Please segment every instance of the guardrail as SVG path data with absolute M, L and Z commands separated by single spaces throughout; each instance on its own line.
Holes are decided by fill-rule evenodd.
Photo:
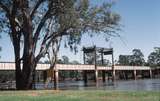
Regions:
M 80 64 L 80 65 L 64 64 L 56 64 L 55 69 L 60 70 L 95 70 L 95 66 L 93 65 L 84 65 Z M 117 70 L 150 70 L 151 68 L 147 66 L 114 66 L 114 69 Z M 12 63 L 10 62 L 6 63 L 8 62 L 2 63 L 1 61 L 0 66 L 0 70 L 15 70 L 15 64 L 14 62 Z M 37 64 L 36 70 L 46 70 L 50 68 L 50 64 Z M 112 70 L 112 67 L 106 66 L 97 66 L 97 70 Z

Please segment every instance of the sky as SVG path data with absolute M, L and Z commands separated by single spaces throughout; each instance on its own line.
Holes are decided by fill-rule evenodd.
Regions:
M 113 7 L 114 11 L 121 15 L 121 17 L 122 31 L 118 32 L 121 36 L 122 37 L 121 39 L 117 37 L 111 38 L 110 41 L 106 42 L 103 37 L 104 36 L 96 36 L 92 38 L 89 38 L 88 35 L 84 34 L 82 38 L 81 43 L 78 47 L 79 53 L 75 54 L 68 49 L 64 48 L 62 44 L 58 57 L 60 57 L 64 55 L 68 56 L 71 61 L 76 60 L 82 63 L 83 63 L 83 54 L 81 50 L 83 46 L 90 46 L 95 45 L 99 47 L 104 47 L 108 48 L 113 47 L 114 49 L 114 55 L 116 60 L 118 60 L 118 56 L 122 54 L 123 55 L 132 54 L 132 50 L 135 48 L 137 49 L 141 49 L 144 55 L 146 60 L 147 60 L 148 55 L 153 51 L 153 47 L 160 47 L 160 8 L 159 3 L 160 5 L 160 0 L 113 0 L 117 2 L 116 3 Z M 1 55 L 0 61 L 14 61 L 14 58 L 13 47 L 10 41 L 9 36 L 7 37 L 4 35 L 2 35 L 2 39 L 0 39 L 0 46 L 2 46 L 2 50 L 0 53 L 0 57 Z M 92 0 L 93 5 L 94 4 L 98 4 L 106 0 Z

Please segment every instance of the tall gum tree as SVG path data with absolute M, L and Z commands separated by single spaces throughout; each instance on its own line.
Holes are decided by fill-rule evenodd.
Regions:
M 117 13 L 111 11 L 112 3 L 105 2 L 100 5 L 91 5 L 92 0 L 34 0 L 0 0 L 0 29 L 5 33 L 9 34 L 11 40 L 13 45 L 15 57 L 16 77 L 16 88 L 21 90 L 22 89 L 31 89 L 33 80 L 32 76 L 34 75 L 34 71 L 39 60 L 47 54 L 50 48 L 54 54 L 57 52 L 59 47 L 54 47 L 59 45 L 62 38 L 63 37 L 67 38 L 67 44 L 70 48 L 75 50 L 77 45 L 80 41 L 81 38 L 84 33 L 89 33 L 91 36 L 96 34 L 99 35 L 99 34 L 103 35 L 107 38 L 111 36 L 120 36 L 116 33 L 118 29 L 119 31 L 120 23 L 119 25 L 120 17 Z M 55 66 L 53 65 L 50 67 L 52 68 Z M 56 55 L 53 55 L 54 59 Z
M 155 68 L 160 66 L 160 47 L 155 47 L 153 52 L 150 53 L 148 57 L 148 61 L 147 61 L 149 65 L 150 66 Z

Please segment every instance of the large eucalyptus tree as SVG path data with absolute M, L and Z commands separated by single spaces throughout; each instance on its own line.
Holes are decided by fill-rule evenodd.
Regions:
M 3 33 L 8 33 L 12 42 L 14 49 L 15 58 L 16 74 L 16 85 L 17 89 L 30 89 L 33 81 L 32 76 L 39 60 L 47 54 L 52 45 L 52 51 L 54 55 L 51 60 L 55 60 L 56 54 L 59 48 L 60 41 L 61 41 L 63 36 L 67 37 L 67 42 L 71 49 L 76 49 L 76 45 L 80 41 L 81 37 L 84 33 L 90 33 L 91 35 L 98 34 L 103 34 L 107 38 L 110 36 L 117 36 L 116 30 L 119 30 L 119 24 L 120 16 L 111 10 L 112 3 L 103 3 L 97 6 L 95 5 L 91 5 L 92 0 L 77 0 L 0 0 L 0 29 L 2 29 Z M 53 65 L 50 67 L 52 68 L 55 66 Z

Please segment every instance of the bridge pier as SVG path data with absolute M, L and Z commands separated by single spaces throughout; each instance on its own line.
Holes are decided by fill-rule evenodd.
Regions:
M 97 85 L 98 82 L 98 70 L 95 70 L 95 81 Z
M 152 78 L 152 69 L 149 70 L 150 74 L 150 78 Z
M 59 82 L 58 77 L 58 70 L 54 70 L 54 89 L 57 90 L 58 88 L 58 80 Z
M 136 74 L 137 75 L 136 70 L 134 70 L 134 71 L 134 77 L 135 81 L 137 78 Z
M 113 47 L 112 49 L 112 82 L 116 81 L 115 80 L 116 72 L 115 74 L 114 62 L 114 58 L 113 51 Z
M 115 80 L 116 74 L 114 69 L 112 72 L 113 73 L 112 76 L 112 82 L 116 81 Z
M 43 72 L 43 81 L 45 84 L 47 77 L 47 71 L 45 69 Z
M 104 71 L 102 71 L 102 79 L 104 83 L 106 80 L 106 75 L 105 77 L 106 72 Z
M 87 75 L 87 71 L 84 71 L 83 74 L 83 78 L 85 86 L 86 85 L 88 81 Z

